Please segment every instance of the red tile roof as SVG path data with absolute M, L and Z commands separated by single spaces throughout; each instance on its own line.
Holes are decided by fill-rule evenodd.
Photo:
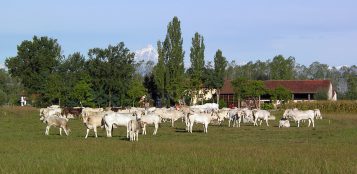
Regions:
M 267 80 L 269 81 L 264 81 L 265 85 L 266 88 L 270 89 L 274 89 L 280 86 L 281 86 L 289 90 L 293 93 L 316 93 L 320 90 L 322 89 L 326 90 L 329 89 L 331 82 L 330 80 Z M 233 94 L 233 88 L 231 84 L 231 80 L 225 80 L 224 85 L 221 89 L 220 95 L 221 94 Z

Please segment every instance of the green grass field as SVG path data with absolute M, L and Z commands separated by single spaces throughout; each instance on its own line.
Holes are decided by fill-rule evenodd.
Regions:
M 296 173 L 357 173 L 357 114 L 323 114 L 324 119 L 315 121 L 315 128 L 307 128 L 307 123 L 303 124 L 303 128 L 297 128 L 295 123 L 290 124 L 294 127 L 281 129 L 277 127 L 277 121 L 270 121 L 271 126 L 254 127 L 250 125 L 243 125 L 239 128 L 227 128 L 227 122 L 222 126 L 209 125 L 208 134 L 203 134 L 203 125 L 195 125 L 193 134 L 185 132 L 184 124 L 178 121 L 175 128 L 170 127 L 168 123 L 161 124 L 156 136 L 152 135 L 153 127 L 149 127 L 147 135 L 143 136 L 139 135 L 139 142 L 130 142 L 125 139 L 125 128 L 114 129 L 114 137 L 106 139 L 104 130 L 99 130 L 99 138 L 95 139 L 92 131 L 89 138 L 84 140 L 85 128 L 80 120 L 70 120 L 70 127 L 72 131 L 69 137 L 59 135 L 58 128 L 51 128 L 49 137 L 44 135 L 45 125 L 39 119 L 39 111 L 33 108 L 25 107 L 0 107 L 0 173 L 127 173 L 164 173 L 168 174 L 179 173 Z M 273 113 L 279 117 L 282 113 Z

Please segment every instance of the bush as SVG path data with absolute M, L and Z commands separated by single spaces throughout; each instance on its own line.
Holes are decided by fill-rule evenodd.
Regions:
M 266 110 L 270 110 L 274 109 L 274 105 L 271 103 L 265 103 L 261 104 L 261 109 Z

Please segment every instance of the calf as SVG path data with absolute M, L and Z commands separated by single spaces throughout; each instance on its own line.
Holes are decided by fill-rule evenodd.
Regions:
M 97 114 L 89 115 L 87 114 L 82 116 L 83 122 L 87 129 L 85 138 L 87 139 L 90 129 L 93 129 L 94 131 L 96 139 L 98 137 L 97 134 L 97 127 L 99 127 L 103 126 L 103 120 L 102 122 L 103 116 L 102 114 Z
M 290 123 L 288 119 L 286 118 L 282 118 L 279 122 L 279 128 L 284 127 L 290 127 Z
M 146 135 L 146 125 L 149 124 L 153 124 L 155 127 L 155 131 L 154 129 L 153 135 L 156 135 L 159 125 L 160 121 L 161 123 L 161 119 L 158 115 L 154 114 L 147 114 L 149 115 L 145 115 L 140 118 L 140 122 L 142 125 L 142 134 L 145 135 Z
M 67 125 L 68 123 L 68 119 L 66 118 L 62 118 L 54 115 L 50 115 L 52 116 L 42 117 L 41 116 L 40 120 L 43 121 L 43 123 L 47 124 L 45 132 L 45 135 L 49 135 L 49 130 L 51 126 L 59 127 L 60 133 L 61 136 L 62 134 L 62 128 L 68 137 L 70 130 Z
M 129 133 L 130 141 L 138 141 L 138 139 L 139 131 L 141 127 L 138 121 L 136 120 L 130 120 L 128 124 Z

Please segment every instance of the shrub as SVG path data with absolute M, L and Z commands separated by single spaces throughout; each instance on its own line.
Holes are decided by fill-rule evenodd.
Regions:
M 274 107 L 272 103 L 262 103 L 261 105 L 261 109 L 266 110 L 270 110 L 274 109 Z

